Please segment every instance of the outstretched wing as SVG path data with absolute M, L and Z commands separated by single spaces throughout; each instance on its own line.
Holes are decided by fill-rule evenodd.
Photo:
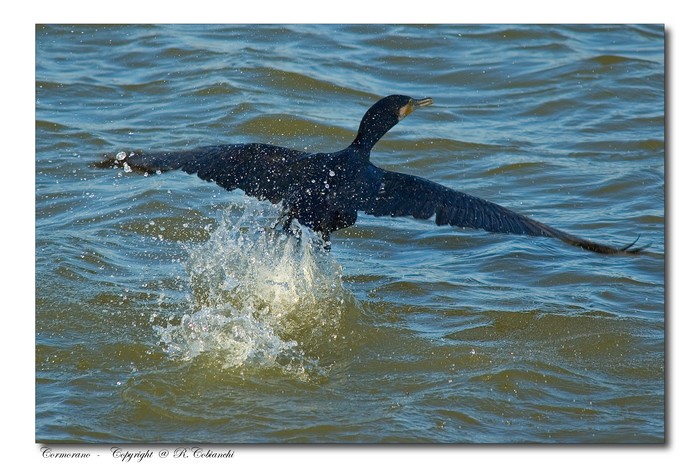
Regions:
M 491 232 L 506 233 L 557 238 L 569 244 L 595 252 L 607 254 L 640 252 L 642 248 L 631 249 L 635 242 L 620 248 L 600 244 L 576 237 L 496 204 L 446 187 L 423 178 L 376 168 L 376 179 L 381 182 L 373 188 L 373 193 L 368 193 L 362 211 L 377 216 L 412 216 L 419 219 L 430 219 L 434 214 L 436 224 L 485 230 Z
M 281 201 L 291 180 L 289 168 L 293 162 L 308 154 L 303 152 L 277 146 L 255 143 L 204 147 L 187 151 L 148 153 L 121 153 L 101 163 L 101 166 L 118 166 L 141 172 L 154 173 L 180 169 L 190 174 L 197 174 L 201 179 L 214 182 L 227 190 L 242 189 L 247 195 L 269 200 L 274 203 Z

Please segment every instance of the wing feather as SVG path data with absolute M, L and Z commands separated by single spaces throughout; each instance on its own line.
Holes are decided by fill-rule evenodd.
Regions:
M 204 147 L 187 151 L 147 153 L 132 153 L 120 158 L 111 158 L 99 165 L 104 166 L 110 165 L 121 166 L 125 163 L 134 171 L 152 173 L 180 169 L 189 174 L 195 174 L 203 180 L 216 183 L 227 190 L 241 189 L 248 195 L 276 203 L 282 200 L 291 181 L 289 170 L 291 163 L 308 154 L 303 152 L 277 146 L 255 143 Z
M 622 253 L 639 253 L 643 248 L 631 248 L 636 241 L 626 246 L 618 248 L 601 244 L 580 238 L 530 218 L 492 202 L 457 191 L 423 178 L 385 170 L 375 167 L 375 177 L 378 181 L 378 185 L 374 187 L 374 193 L 368 193 L 365 197 L 365 204 L 360 208 L 368 214 L 379 216 L 412 216 L 419 219 L 427 219 L 435 215 L 436 225 L 448 225 L 465 228 L 479 229 L 493 232 L 556 238 L 572 245 L 596 252 L 609 254 Z

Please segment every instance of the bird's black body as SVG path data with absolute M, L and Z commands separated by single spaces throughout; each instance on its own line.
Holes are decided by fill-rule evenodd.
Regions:
M 607 254 L 640 252 L 641 248 L 631 248 L 632 244 L 620 248 L 604 245 L 579 238 L 534 220 L 491 202 L 457 191 L 419 177 L 381 169 L 370 162 L 370 150 L 383 135 L 415 108 L 431 104 L 432 99 L 415 100 L 406 96 L 393 95 L 381 99 L 368 110 L 362 120 L 355 140 L 345 149 L 332 153 L 307 153 L 277 146 L 256 143 L 205 147 L 187 151 L 152 153 L 123 153 L 100 164 L 104 166 L 127 166 L 133 170 L 152 173 L 178 169 L 216 183 L 228 190 L 240 189 L 250 196 L 284 204 L 289 221 L 294 219 L 320 233 L 327 241 L 331 232 L 351 226 L 356 222 L 358 210 L 376 216 L 412 216 L 419 219 L 428 219 L 435 215 L 436 224 L 481 229 L 488 231 L 558 238 L 567 243 L 592 251 Z

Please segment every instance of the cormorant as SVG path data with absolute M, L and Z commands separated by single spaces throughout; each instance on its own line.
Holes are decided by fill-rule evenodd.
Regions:
M 622 247 L 608 246 L 580 238 L 532 219 L 496 204 L 452 189 L 420 177 L 385 170 L 374 165 L 370 160 L 370 150 L 391 128 L 417 108 L 432 104 L 432 98 L 415 99 L 401 95 L 392 95 L 381 99 L 368 109 L 361 121 L 356 137 L 348 147 L 338 152 L 314 154 L 261 143 L 210 146 L 185 151 L 142 153 L 121 152 L 97 165 L 103 167 L 113 166 L 152 174 L 180 168 L 189 174 L 195 173 L 203 180 L 215 182 L 227 190 L 242 189 L 247 195 L 276 204 L 282 202 L 287 216 L 287 227 L 292 218 L 320 233 L 327 243 L 331 232 L 351 226 L 356 222 L 358 210 L 376 216 L 412 216 L 418 219 L 428 219 L 434 216 L 436 224 L 506 233 L 557 238 L 571 245 L 602 254 L 639 253 L 643 248 L 632 248 L 636 241 Z

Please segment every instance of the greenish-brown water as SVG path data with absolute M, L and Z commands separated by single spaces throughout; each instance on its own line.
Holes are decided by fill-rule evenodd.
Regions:
M 167 442 L 266 443 L 307 442 L 575 443 L 660 442 L 664 441 L 664 29 L 660 26 L 462 26 L 301 25 L 279 26 L 140 26 L 39 26 L 36 35 L 36 440 L 44 442 Z M 551 240 L 457 230 L 422 221 L 361 216 L 356 226 L 334 235 L 331 253 L 318 249 L 310 231 L 299 240 L 269 235 L 267 228 L 279 213 L 276 208 L 180 173 L 148 177 L 90 167 L 102 154 L 124 149 L 180 149 L 201 145 L 259 141 L 310 151 L 339 150 L 351 141 L 363 112 L 380 96 L 395 93 L 433 97 L 435 104 L 401 121 L 373 150 L 376 165 L 415 174 L 499 203 L 586 238 L 622 245 L 639 235 L 651 254 L 635 258 L 592 255 Z

